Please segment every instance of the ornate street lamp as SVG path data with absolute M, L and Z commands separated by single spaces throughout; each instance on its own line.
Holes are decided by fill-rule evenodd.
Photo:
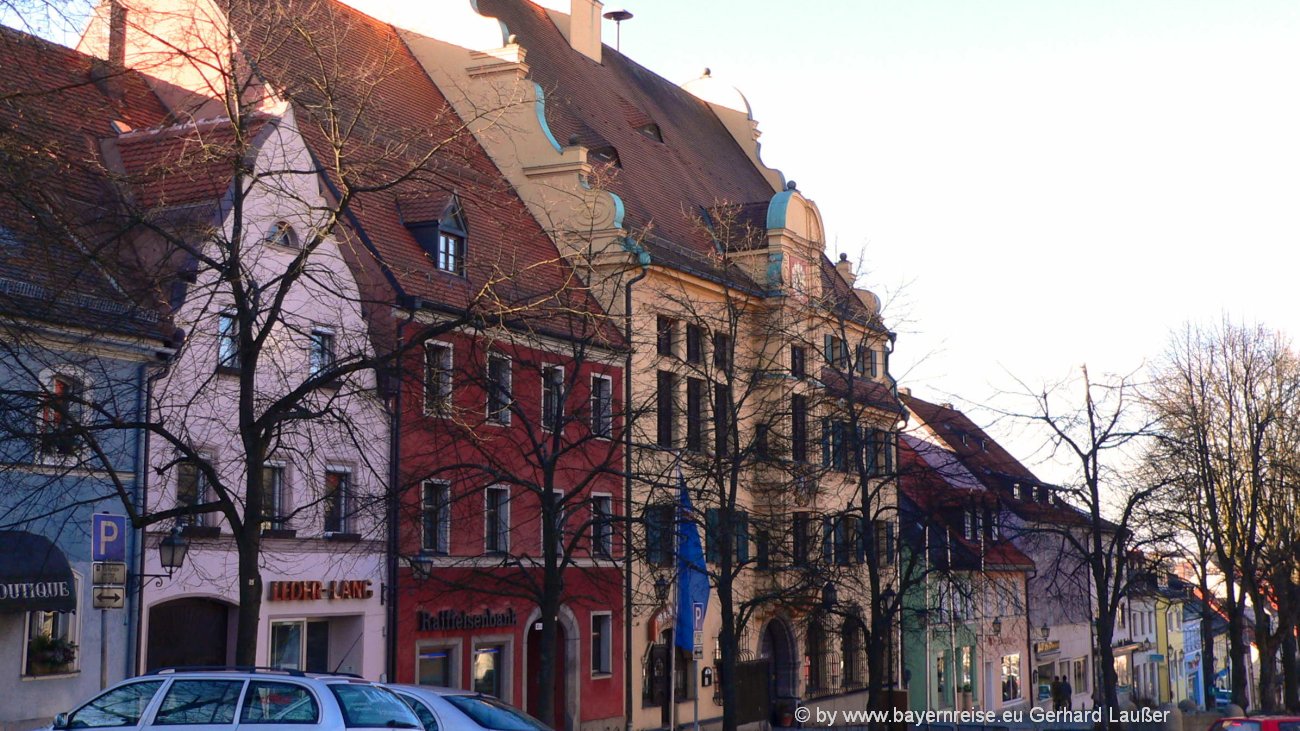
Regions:
M 823 586 L 822 593 L 822 607 L 824 611 L 829 612 L 833 610 L 837 603 L 838 598 L 837 594 L 837 590 L 833 583 L 828 582 Z
M 1050 628 L 1047 623 L 1043 623 L 1045 624 L 1039 629 L 1040 635 L 1042 640 L 1046 641 L 1048 639 L 1050 632 Z
M 428 579 L 432 573 L 432 558 L 424 554 L 418 554 L 408 558 L 408 564 L 414 577 L 422 581 Z
M 654 585 L 655 594 L 657 601 L 661 604 L 665 604 L 667 599 L 669 587 L 669 581 L 661 575 L 656 578 Z
M 1000 617 L 996 617 L 991 624 L 991 636 L 999 636 L 1001 632 L 1002 628 L 1002 622 Z
M 166 576 L 170 579 L 175 571 L 183 566 L 189 547 L 188 540 L 182 535 L 177 527 L 173 527 L 169 535 L 165 537 L 159 542 L 160 564 L 167 572 Z

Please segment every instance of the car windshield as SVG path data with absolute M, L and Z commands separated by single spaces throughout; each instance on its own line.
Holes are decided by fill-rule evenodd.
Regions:
M 339 703 L 347 728 L 400 728 L 417 729 L 421 727 L 419 721 L 408 707 L 391 692 L 373 685 L 355 683 L 336 683 L 329 686 Z
M 473 720 L 481 727 L 495 731 L 552 731 L 544 723 L 503 702 L 487 696 L 455 695 L 444 696 L 444 700 Z
M 160 679 L 124 685 L 108 691 L 78 709 L 69 719 L 68 728 L 74 729 L 134 726 L 138 724 L 144 712 L 163 683 Z

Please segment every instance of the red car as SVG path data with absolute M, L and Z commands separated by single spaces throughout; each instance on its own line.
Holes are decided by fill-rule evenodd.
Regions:
M 1300 731 L 1300 716 L 1260 716 L 1251 718 L 1233 717 L 1219 719 L 1211 726 L 1210 731 Z

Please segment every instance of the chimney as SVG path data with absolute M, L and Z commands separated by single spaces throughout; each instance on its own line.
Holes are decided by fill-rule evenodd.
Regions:
M 599 0 L 570 0 L 570 10 L 569 39 L 571 47 L 598 63 L 602 62 L 602 52 L 601 29 L 603 3 Z
M 912 393 L 910 387 L 898 386 L 898 392 L 904 396 L 911 397 Z
M 125 69 L 127 9 L 117 0 L 110 0 L 110 21 L 107 60 L 111 66 L 118 70 Z
M 846 253 L 840 253 L 839 258 L 835 265 L 836 270 L 846 283 L 852 286 L 856 281 L 856 277 L 852 265 L 849 261 Z

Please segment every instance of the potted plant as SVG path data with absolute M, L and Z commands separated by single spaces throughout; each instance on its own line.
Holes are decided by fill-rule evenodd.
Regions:
M 62 637 L 55 638 L 47 634 L 35 636 L 30 642 L 28 659 L 32 675 L 52 674 L 66 671 L 76 659 L 77 645 Z

